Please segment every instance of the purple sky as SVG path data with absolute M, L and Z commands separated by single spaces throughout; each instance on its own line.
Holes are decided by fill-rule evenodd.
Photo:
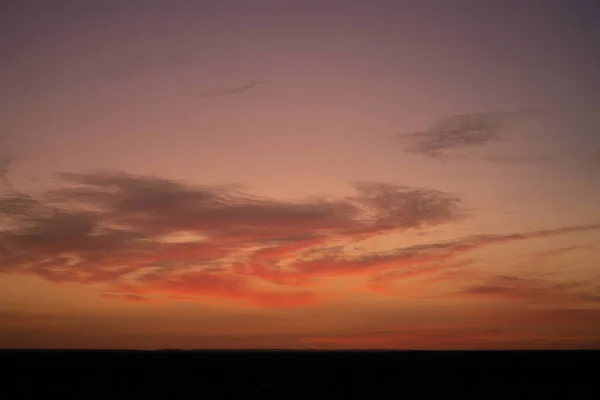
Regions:
M 199 326 L 164 340 L 183 344 L 192 333 L 207 338 L 223 333 L 201 321 L 242 321 L 250 312 L 261 314 L 249 345 L 263 346 L 275 332 L 286 346 L 296 346 L 308 314 L 330 320 L 351 297 L 359 298 L 354 325 L 345 317 L 336 322 L 311 324 L 320 337 L 309 343 L 344 343 L 348 331 L 372 332 L 371 316 L 423 308 L 427 326 L 450 326 L 466 338 L 474 328 L 443 319 L 444 303 L 427 308 L 421 294 L 436 292 L 420 280 L 384 296 L 368 290 L 387 276 L 403 276 L 404 261 L 396 259 L 373 267 L 382 276 L 359 278 L 338 273 L 308 289 L 327 298 L 289 317 L 270 309 L 273 299 L 260 291 L 259 311 L 203 302 L 206 293 L 227 301 L 248 300 L 239 290 L 240 273 L 224 248 L 250 253 L 266 243 L 258 235 L 284 220 L 298 236 L 336 232 L 345 247 L 342 253 L 362 260 L 381 256 L 381 252 L 439 248 L 441 242 L 458 244 L 485 235 L 522 235 L 524 239 L 493 239 L 497 246 L 477 248 L 443 293 L 477 279 L 505 283 L 533 303 L 540 292 L 564 289 L 559 283 L 588 281 L 572 307 L 598 311 L 598 303 L 581 300 L 599 284 L 598 225 L 600 218 L 600 32 L 597 26 L 600 10 L 595 1 L 512 0 L 500 1 L 300 1 L 58 0 L 30 1 L 4 0 L 0 6 L 0 206 L 0 240 L 9 243 L 0 257 L 0 288 L 18 287 L 0 296 L 0 319 L 6 317 L 9 337 L 31 337 L 22 346 L 37 344 L 34 329 L 71 332 L 63 320 L 52 313 L 44 327 L 3 315 L 50 315 L 49 308 L 27 300 L 32 292 L 61 300 L 61 314 L 113 319 L 115 307 L 133 320 L 148 315 L 167 322 L 169 315 L 193 313 Z M 120 265 L 94 264 L 88 251 L 102 240 L 90 232 L 84 249 L 73 244 L 72 227 L 93 218 L 96 230 L 114 225 L 115 209 L 90 216 L 75 208 L 74 199 L 50 196 L 66 184 L 58 172 L 79 174 L 75 182 L 94 185 L 101 192 L 123 186 L 135 205 L 119 223 L 130 223 L 146 205 L 139 187 L 147 176 L 190 185 L 240 184 L 262 202 L 239 209 L 228 203 L 228 214 L 205 214 L 214 226 L 252 227 L 246 242 L 232 242 L 232 232 L 216 234 L 176 204 L 166 201 L 155 209 L 170 217 L 161 222 L 164 229 L 101 249 Z M 104 268 L 136 268 L 129 254 L 140 241 L 162 243 L 175 236 L 203 236 L 215 253 L 209 261 L 186 246 L 189 271 L 175 268 L 164 278 L 133 292 L 110 281 L 87 282 L 81 277 L 55 281 L 63 269 L 83 264 L 90 275 Z M 409 205 L 408 197 L 422 200 L 420 192 L 388 193 L 378 185 L 373 199 L 358 201 L 370 216 L 379 201 L 389 223 L 376 225 L 358 240 L 344 222 L 313 224 L 306 215 L 273 217 L 316 197 L 342 208 L 356 194 L 356 182 L 379 182 L 442 192 L 460 199 L 460 219 L 446 209 Z M 216 275 L 186 276 L 194 288 L 169 286 L 172 280 L 208 267 L 212 261 L 224 267 L 237 283 L 215 290 Z M 169 300 L 169 309 L 118 300 L 175 294 L 202 298 L 190 304 Z M 284 267 L 321 277 L 319 268 L 302 270 L 299 255 L 274 248 Z M 18 220 L 13 196 L 35 199 L 42 208 L 29 209 L 26 220 Z M 161 256 L 157 246 L 139 268 L 155 268 L 156 259 L 175 266 L 180 256 Z M 270 273 L 253 270 L 251 280 L 289 290 L 289 282 L 274 281 Z M 524 271 L 524 260 L 554 249 L 572 249 L 549 261 L 536 261 Z M 324 251 L 338 242 L 332 240 L 294 244 L 304 251 Z M 437 255 L 415 261 L 409 268 L 435 268 L 428 263 L 455 261 Z M 400 196 L 403 210 L 395 223 L 391 210 L 401 201 L 389 202 L 387 197 Z M 405 323 L 418 335 L 420 322 L 392 321 L 393 329 Z M 61 210 L 61 220 L 48 223 L 47 209 Z M 272 325 L 285 317 L 291 331 L 280 332 Z M 119 171 L 98 184 L 96 171 Z M 362 343 L 384 346 L 388 338 L 372 340 L 371 332 Z M 242 261 L 248 266 L 263 263 L 258 254 Z M 575 335 L 582 344 L 597 325 Z M 97 300 L 103 289 L 122 297 Z M 476 303 L 459 295 L 463 312 Z M 550 328 L 533 329 L 529 334 L 544 335 Z M 339 258 L 327 258 L 328 266 L 342 263 Z M 163 342 L 148 337 L 147 347 Z M 441 344 L 435 337 L 422 346 Z M 41 220 L 53 229 L 41 230 Z M 522 343 L 510 336 L 505 343 Z

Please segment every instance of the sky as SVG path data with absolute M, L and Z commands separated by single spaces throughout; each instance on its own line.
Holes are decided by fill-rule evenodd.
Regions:
M 600 349 L 600 56 L 599 5 L 594 1 L 523 0 L 489 1 L 396 1 L 71 0 L 7 0 L 0 2 L 0 348 L 200 349 L 205 348 L 380 349 Z

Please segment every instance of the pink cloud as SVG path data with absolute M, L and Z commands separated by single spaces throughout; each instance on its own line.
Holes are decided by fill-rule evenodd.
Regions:
M 356 195 L 336 200 L 313 200 L 288 202 L 250 196 L 228 186 L 193 186 L 158 178 L 138 177 L 122 173 L 97 173 L 93 174 L 63 174 L 66 186 L 55 188 L 38 197 L 11 194 L 0 198 L 0 207 L 15 228 L 0 232 L 0 272 L 33 274 L 54 282 L 85 284 L 104 284 L 110 295 L 134 301 L 136 295 L 151 298 L 153 294 L 179 298 L 222 298 L 262 307 L 290 306 L 311 304 L 329 298 L 314 289 L 313 284 L 318 280 L 352 276 L 365 278 L 365 288 L 381 292 L 391 292 L 391 285 L 406 279 L 423 278 L 421 284 L 467 265 L 459 257 L 481 247 L 554 235 L 600 229 L 600 225 L 577 226 L 507 235 L 483 235 L 446 242 L 403 247 L 384 253 L 365 252 L 351 257 L 344 253 L 344 246 L 391 232 L 399 233 L 429 225 L 450 224 L 463 218 L 458 208 L 459 199 L 440 191 L 376 183 L 356 184 Z M 201 236 L 204 240 L 197 242 L 166 242 L 159 239 L 164 235 L 178 234 L 183 230 Z M 520 288 L 522 293 L 540 293 L 532 286 Z

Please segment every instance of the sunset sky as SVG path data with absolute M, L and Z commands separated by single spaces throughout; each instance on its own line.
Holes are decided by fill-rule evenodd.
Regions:
M 4 0 L 0 2 L 0 348 L 208 348 L 415 349 L 600 348 L 600 28 L 600 7 L 596 1 L 514 0 L 497 1 L 257 0 Z

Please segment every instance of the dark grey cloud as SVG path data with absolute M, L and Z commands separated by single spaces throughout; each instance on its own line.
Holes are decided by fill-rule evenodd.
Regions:
M 368 182 L 361 182 L 354 184 L 358 194 L 355 199 L 357 203 L 363 205 L 368 212 L 372 213 L 378 226 L 391 227 L 400 227 L 407 228 L 416 227 L 424 223 L 430 224 L 446 222 L 455 219 L 459 214 L 459 198 L 439 190 L 407 187 L 403 186 Z
M 350 230 L 359 226 L 357 219 L 366 210 L 373 218 L 373 224 L 395 228 L 408 228 L 426 224 L 442 223 L 456 218 L 459 199 L 440 191 L 380 183 L 359 183 L 355 184 L 356 196 L 335 200 L 313 200 L 293 202 L 282 202 L 250 195 L 242 191 L 236 186 L 194 186 L 159 178 L 134 176 L 123 173 L 99 172 L 90 174 L 62 173 L 61 177 L 67 185 L 48 191 L 46 198 L 64 208 L 75 209 L 85 206 L 95 209 L 104 221 L 139 228 L 145 232 L 153 234 L 163 234 L 175 229 L 190 229 L 213 235 L 227 235 L 251 229 L 256 234 L 264 230 L 274 233 L 274 237 L 304 236 L 308 233 Z
M 504 135 L 513 126 L 525 118 L 530 118 L 539 115 L 540 111 L 532 109 L 514 111 L 503 111 L 476 113 L 455 115 L 443 118 L 435 122 L 425 131 L 394 135 L 393 140 L 402 146 L 405 151 L 430 157 L 441 158 L 449 157 L 452 150 L 484 146 L 504 139 Z
M 237 186 L 192 186 L 182 183 L 159 178 L 133 176 L 123 173 L 101 172 L 91 174 L 61 174 L 63 180 L 71 185 L 51 190 L 48 194 L 48 198 L 64 207 L 75 208 L 82 205 L 96 209 L 105 222 L 132 227 L 151 235 L 166 234 L 174 230 L 190 230 L 218 236 L 249 232 L 259 235 L 267 231 L 274 237 L 287 236 L 307 228 L 311 233 L 315 231 L 349 228 L 354 223 L 352 219 L 355 209 L 344 201 L 317 201 L 283 202 L 253 196 L 243 192 Z

